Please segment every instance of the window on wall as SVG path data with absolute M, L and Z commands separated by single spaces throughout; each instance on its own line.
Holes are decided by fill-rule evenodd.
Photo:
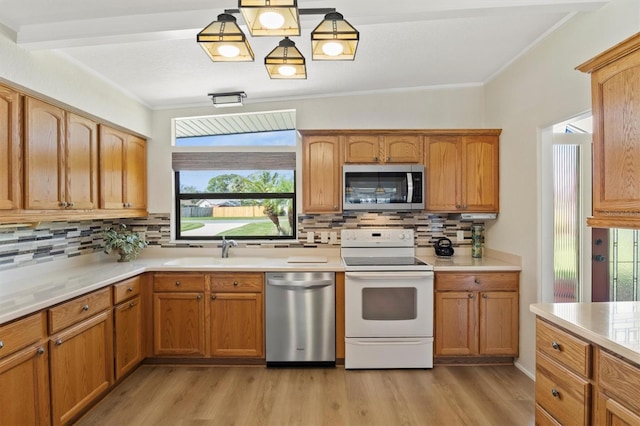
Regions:
M 224 237 L 242 240 L 271 240 L 296 238 L 296 155 L 297 139 L 295 130 L 279 128 L 293 126 L 285 122 L 290 113 L 275 112 L 275 117 L 266 113 L 235 116 L 199 117 L 185 124 L 184 119 L 176 121 L 175 147 L 172 156 L 175 186 L 174 233 L 177 240 L 219 240 Z M 210 134 L 222 123 L 226 131 L 245 131 L 241 134 Z

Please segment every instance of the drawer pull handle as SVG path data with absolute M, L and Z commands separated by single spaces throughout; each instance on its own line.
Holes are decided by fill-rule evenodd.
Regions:
M 133 288 L 132 287 L 128 287 L 127 290 L 127 292 L 132 292 L 133 290 Z
M 39 347 L 41 348 L 38 348 L 37 353 L 39 355 L 43 355 L 45 353 L 45 349 L 43 347 Z
M 129 307 L 134 307 L 135 305 L 134 301 L 133 303 L 132 301 L 129 305 Z
M 218 297 L 214 294 L 211 295 L 211 300 L 214 300 Z
M 477 278 L 474 279 L 475 284 L 478 284 L 476 285 L 480 284 L 480 280 Z
M 89 310 L 89 305 L 84 305 L 82 308 L 82 310 L 86 312 L 87 311 Z
M 4 346 L 4 342 L 0 340 L 0 348 L 1 350 Z
M 181 282 L 180 281 L 176 281 L 175 284 L 176 286 L 180 286 L 181 284 Z
M 63 342 L 62 339 L 58 339 L 57 341 L 56 339 L 55 345 L 58 346 L 62 345 Z
M 554 388 L 552 388 L 551 391 L 552 396 L 555 398 L 559 398 L 560 394 L 559 391 Z
M 236 281 L 234 281 L 233 284 L 234 287 L 237 287 L 238 286 L 238 282 Z
M 554 341 L 551 343 L 551 347 L 552 346 L 554 350 L 560 351 L 561 349 L 561 345 Z
M 196 298 L 197 300 L 201 300 L 202 299 L 202 295 L 198 294 Z

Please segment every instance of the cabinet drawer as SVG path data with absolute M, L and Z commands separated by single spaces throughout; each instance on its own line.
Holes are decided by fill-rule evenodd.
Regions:
M 535 426 L 561 426 L 561 424 L 559 423 L 548 413 L 538 404 L 536 404 L 535 409 Z
M 141 282 L 141 277 L 137 276 L 121 282 L 114 284 L 113 289 L 114 287 L 113 299 L 114 305 L 140 294 Z
M 155 274 L 153 287 L 155 291 L 174 291 L 197 292 L 203 292 L 205 287 L 204 282 L 204 274 L 184 274 Z
M 589 425 L 590 416 L 591 386 L 588 381 L 571 372 L 545 356 L 542 352 L 537 352 L 535 392 L 535 401 L 561 424 Z
M 43 313 L 38 313 L 2 326 L 0 326 L 0 358 L 7 356 L 29 345 L 38 341 L 44 337 L 45 333 Z
M 49 326 L 49 334 L 56 333 L 67 327 L 92 316 L 111 307 L 111 288 L 109 287 L 103 289 L 80 297 L 52 308 L 48 310 Z
M 211 284 L 211 292 L 263 292 L 263 274 L 259 273 L 233 273 L 231 274 L 215 274 L 209 275 Z
M 571 370 L 587 378 L 591 376 L 591 345 L 584 341 L 537 318 L 536 323 L 536 347 L 538 351 L 543 353 L 552 359 L 567 367 Z
M 506 290 L 517 290 L 519 286 L 519 272 L 489 272 L 467 273 L 459 273 L 437 272 L 435 275 L 435 290 L 466 291 Z
M 632 409 L 640 415 L 640 401 L 638 398 L 638 393 L 640 389 L 640 367 L 618 358 L 606 352 L 599 350 L 598 375 L 598 381 L 600 385 L 600 389 L 606 394 L 613 397 L 620 403 Z

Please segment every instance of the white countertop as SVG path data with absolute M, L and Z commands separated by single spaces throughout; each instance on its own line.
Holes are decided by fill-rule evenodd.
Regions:
M 640 364 L 640 302 L 599 302 L 597 303 L 565 303 L 531 304 L 530 309 L 534 314 L 574 333 L 637 364 Z
M 339 248 L 306 250 L 294 249 L 233 249 L 228 260 L 220 260 L 219 251 L 200 248 L 146 248 L 141 257 L 134 261 L 122 263 L 117 262 L 115 256 L 98 253 L 44 263 L 0 272 L 0 324 L 7 322 L 145 272 L 162 271 L 254 271 L 258 272 L 279 271 L 344 271 L 344 265 L 340 256 Z M 521 270 L 519 266 L 488 257 L 477 259 L 462 255 L 443 260 L 430 256 L 417 256 L 435 266 L 435 271 L 458 270 Z M 295 262 L 287 262 L 290 257 L 295 257 Z

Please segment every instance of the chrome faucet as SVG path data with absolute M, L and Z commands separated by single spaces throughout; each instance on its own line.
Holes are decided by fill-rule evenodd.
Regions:
M 226 240 L 223 236 L 222 243 L 222 248 L 221 257 L 224 258 L 228 258 L 229 251 L 230 247 L 236 247 L 238 243 L 234 240 Z

